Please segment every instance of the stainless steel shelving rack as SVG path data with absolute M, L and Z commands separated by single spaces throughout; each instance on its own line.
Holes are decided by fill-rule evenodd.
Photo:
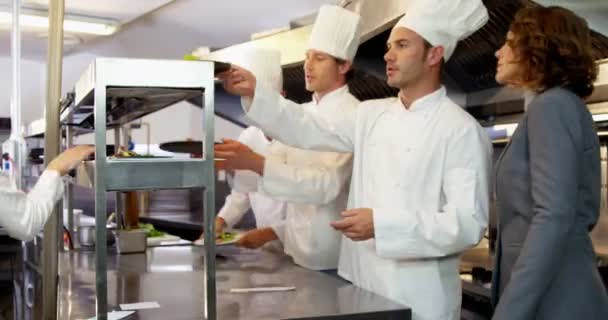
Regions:
M 147 60 L 115 58 L 96 58 L 75 84 L 74 104 L 60 114 L 61 122 L 65 124 L 80 116 L 93 112 L 96 153 L 96 160 L 83 163 L 94 175 L 96 230 L 96 307 L 97 319 L 107 319 L 108 306 L 107 285 L 106 204 L 106 191 L 196 188 L 203 188 L 204 210 L 205 255 L 205 296 L 203 300 L 206 319 L 216 319 L 215 247 L 214 230 L 214 113 L 214 69 L 218 67 L 211 61 Z M 136 119 L 197 95 L 201 95 L 204 102 L 203 123 L 203 159 L 118 159 L 109 157 L 106 153 L 106 134 L 108 129 L 115 129 L 115 140 L 119 139 L 119 128 Z

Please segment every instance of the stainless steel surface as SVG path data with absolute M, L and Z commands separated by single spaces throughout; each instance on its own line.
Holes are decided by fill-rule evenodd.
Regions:
M 199 175 L 204 178 L 202 186 L 206 186 L 203 190 L 204 208 L 204 219 L 203 223 L 204 239 L 206 244 L 205 249 L 205 276 L 204 278 L 205 298 L 203 302 L 205 307 L 204 314 L 206 319 L 213 320 L 217 319 L 216 261 L 215 234 L 215 181 L 214 150 L 214 121 L 215 117 L 214 110 L 214 89 L 206 91 L 203 97 L 204 101 L 203 137 L 204 145 L 204 158 L 207 166 L 201 166 L 199 170 L 194 170 L 195 175 Z M 215 88 L 212 81 L 209 87 L 205 88 Z
M 205 185 L 208 180 L 207 176 L 213 177 L 213 172 L 209 171 L 211 167 L 207 160 L 183 158 L 136 158 L 130 159 L 117 158 L 113 159 L 108 159 L 105 163 L 106 170 L 105 177 L 105 183 L 108 191 L 115 191 L 161 189 L 172 189 L 193 188 Z M 95 187 L 95 168 L 100 162 L 98 159 L 94 161 L 88 161 L 80 165 L 77 171 L 76 184 L 87 187 Z
M 218 258 L 217 271 L 218 299 L 217 318 L 234 320 L 277 319 L 410 319 L 408 308 L 382 297 L 358 288 L 339 278 L 322 273 L 308 270 L 295 265 L 289 257 L 264 250 L 250 250 L 231 247 L 221 247 L 217 253 L 224 258 Z M 157 319 L 201 319 L 203 308 L 199 297 L 204 296 L 203 283 L 203 249 L 199 247 L 157 247 L 148 249 L 146 254 L 120 255 L 110 254 L 108 260 L 108 280 L 109 304 L 113 310 L 118 304 L 148 301 L 158 301 L 160 309 L 141 310 L 128 319 L 152 320 Z M 85 319 L 94 315 L 95 294 L 91 287 L 95 279 L 93 252 L 70 252 L 62 255 L 60 285 L 60 319 Z M 296 290 L 287 292 L 247 293 L 233 294 L 229 292 L 231 288 L 264 287 L 269 286 L 295 286 Z
M 77 229 L 78 240 L 81 246 L 91 247 L 95 245 L 96 241 L 96 227 L 91 225 L 92 226 L 79 226 Z M 111 245 L 115 242 L 115 238 L 110 228 L 106 228 L 106 244 Z
M 97 319 L 106 319 L 108 310 L 107 271 L 107 253 L 105 224 L 106 214 L 106 191 L 176 188 L 205 188 L 205 195 L 214 200 L 213 144 L 214 96 L 214 62 L 97 58 L 89 67 L 75 85 L 75 106 L 66 110 L 62 117 L 89 111 L 93 103 L 96 155 L 95 165 L 86 170 L 86 165 L 76 175 L 87 174 L 94 183 L 95 193 L 96 236 L 97 242 L 95 249 L 96 256 L 95 263 L 96 311 Z M 137 118 L 194 95 L 204 96 L 205 106 L 203 131 L 207 134 L 204 138 L 207 159 L 109 159 L 106 150 L 106 133 L 108 126 L 119 127 Z M 204 304 L 210 320 L 215 320 L 215 289 L 214 248 L 210 245 L 206 250 L 207 254 L 208 272 L 205 278 L 206 291 Z M 206 201 L 206 216 L 213 217 L 215 213 L 213 205 L 214 201 Z M 213 224 L 208 224 L 206 230 L 213 235 Z
M 76 231 L 74 223 L 74 212 L 73 208 L 74 198 L 74 187 L 72 183 L 67 183 L 65 187 L 64 202 L 63 201 L 64 208 L 67 212 L 67 229 L 74 246 L 74 240 L 76 237 Z M 73 126 L 65 126 L 65 142 L 66 149 L 73 147 L 74 143 L 74 133 Z M 71 121 L 72 117 L 70 116 L 68 120 Z
M 95 313 L 97 319 L 103 320 L 107 319 L 108 304 L 107 285 L 107 256 L 106 235 L 104 228 L 106 221 L 106 181 L 105 177 L 107 165 L 105 161 L 106 155 L 106 102 L 106 82 L 102 81 L 102 75 L 96 74 L 87 74 L 97 87 L 93 87 L 95 122 L 95 149 L 96 159 L 100 159 L 94 169 L 95 189 L 95 205 L 96 239 L 98 244 L 95 247 L 95 283 L 96 297 L 95 304 L 96 308 Z M 97 65 L 97 60 L 92 63 L 87 71 L 92 70 Z M 77 91 L 79 86 L 80 81 L 75 84 Z
M 71 113 L 80 120 L 90 116 L 95 111 L 90 107 L 93 102 L 93 93 L 98 83 L 96 82 L 101 76 L 108 85 L 106 92 L 107 106 L 106 112 L 103 116 L 108 127 L 120 126 L 181 101 L 189 99 L 199 95 L 202 88 L 199 83 L 195 88 L 192 84 L 206 76 L 200 75 L 185 75 L 187 66 L 200 64 L 204 70 L 209 64 L 213 69 L 213 63 L 186 61 L 130 59 L 99 59 L 91 64 L 75 84 L 75 106 L 67 109 L 60 115 L 63 123 Z M 184 74 L 183 78 L 172 77 L 163 81 L 162 77 L 149 77 L 149 70 L 154 70 L 154 74 Z M 212 75 L 214 70 L 210 70 Z
M 224 49 L 215 51 L 202 58 L 215 59 L 222 61 L 227 61 L 230 52 L 237 47 L 244 47 L 249 46 L 274 49 L 281 52 L 281 63 L 284 67 L 288 67 L 302 64 L 308 45 L 308 39 L 312 30 L 312 25 L 308 25 L 272 35 L 270 36 L 229 47 Z M 377 35 L 391 28 L 399 17 L 405 13 L 407 6 L 411 1 L 397 0 L 353 0 L 348 2 L 346 8 L 360 14 L 362 18 L 361 21 L 361 42 L 364 42 Z
M 124 200 L 121 192 L 115 192 L 115 208 L 116 218 L 117 224 L 120 230 L 124 225 L 124 213 L 125 203 L 122 201 Z M 114 133 L 114 139 L 115 153 L 119 149 L 118 146 L 120 146 L 120 127 L 116 126 L 113 131 Z M 79 174 L 77 177 L 77 183 L 82 176 Z M 89 171 L 84 172 L 95 172 L 94 171 L 87 170 Z
M 116 239 L 118 253 L 122 254 L 133 253 L 141 253 L 146 251 L 147 245 L 147 236 L 145 230 L 136 229 L 128 231 L 124 230 L 118 230 L 113 233 Z
M 59 130 L 59 113 L 62 76 L 64 0 L 52 0 L 49 4 L 49 33 L 47 81 L 46 114 L 45 165 L 47 164 L 59 154 L 60 135 Z M 61 216 L 60 211 L 61 205 L 57 205 L 52 213 L 44 229 L 45 244 L 43 248 L 43 319 L 57 319 L 57 288 L 59 235 L 58 230 Z

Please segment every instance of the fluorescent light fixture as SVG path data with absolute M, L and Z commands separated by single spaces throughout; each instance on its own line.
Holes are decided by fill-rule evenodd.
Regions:
M 597 114 L 592 116 L 594 121 L 596 122 L 607 121 L 608 121 L 608 114 Z
M 492 127 L 494 131 L 495 130 L 506 130 L 507 132 L 507 136 L 512 136 L 513 133 L 516 129 L 518 124 L 516 123 L 513 123 L 509 124 L 505 124 L 495 125 Z
M 492 126 L 493 131 L 494 130 L 506 130 L 508 136 L 512 136 L 513 133 L 517 127 L 517 123 L 510 123 L 508 124 L 501 124 Z M 598 114 L 592 115 L 594 121 L 597 122 L 608 121 L 608 113 L 604 113 L 606 114 Z
M 65 15 L 64 20 L 64 31 L 72 33 L 80 33 L 98 35 L 110 35 L 117 31 L 118 27 L 118 22 L 91 17 L 70 15 Z M 23 9 L 20 18 L 20 25 L 24 28 L 48 29 L 49 22 L 45 12 L 38 12 L 38 11 Z M 10 28 L 12 21 L 12 13 L 5 8 L 0 8 L 0 27 L 4 28 L 8 27 Z

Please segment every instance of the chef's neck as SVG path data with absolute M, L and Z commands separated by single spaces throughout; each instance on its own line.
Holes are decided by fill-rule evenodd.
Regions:
M 438 78 L 436 81 L 418 81 L 417 83 L 409 85 L 405 87 L 400 88 L 399 97 L 402 103 L 406 109 L 409 109 L 413 102 L 417 100 L 438 90 L 442 86 Z
M 320 90 L 314 91 L 313 96 L 314 101 L 316 104 L 320 103 L 321 99 L 328 94 L 343 87 L 346 83 L 345 81 L 336 81 L 323 90 Z

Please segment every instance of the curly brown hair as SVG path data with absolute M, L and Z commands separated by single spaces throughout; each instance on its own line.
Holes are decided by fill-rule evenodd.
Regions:
M 526 88 L 539 92 L 555 87 L 563 87 L 572 91 L 581 98 L 587 97 L 592 93 L 594 88 L 593 83 L 597 77 L 598 68 L 593 58 L 590 30 L 586 21 L 568 9 L 555 7 L 528 7 L 518 11 L 509 29 L 514 35 L 513 39 L 508 40 L 509 44 L 515 51 L 518 63 L 522 68 L 523 74 L 522 82 Z

